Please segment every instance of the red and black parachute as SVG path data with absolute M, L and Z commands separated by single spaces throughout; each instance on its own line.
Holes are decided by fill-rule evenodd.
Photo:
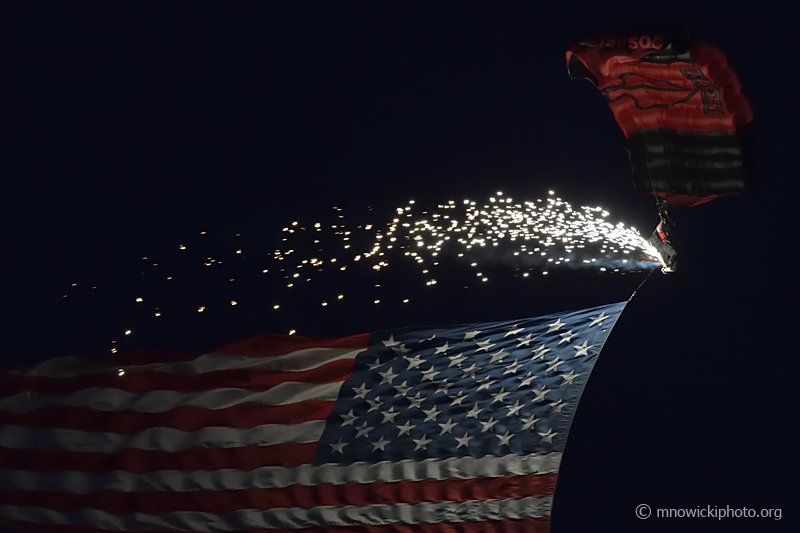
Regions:
M 745 188 L 746 178 L 742 141 L 737 133 L 754 119 L 750 103 L 742 93 L 739 80 L 718 47 L 705 43 L 680 41 L 653 34 L 603 36 L 568 49 L 566 56 L 570 78 L 583 78 L 593 83 L 605 97 L 619 125 L 627 138 L 635 188 L 664 198 L 670 205 L 688 207 L 700 204 L 720 196 L 739 193 Z

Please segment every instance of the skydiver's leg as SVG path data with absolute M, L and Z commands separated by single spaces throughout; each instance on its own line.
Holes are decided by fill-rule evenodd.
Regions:
M 669 268 L 676 271 L 677 259 L 678 255 L 676 251 L 669 242 L 664 242 L 661 246 L 661 250 L 662 257 L 666 263 Z
M 661 257 L 665 264 L 669 264 L 664 247 L 665 243 L 662 242 L 658 236 L 657 231 L 654 231 L 653 235 L 647 241 L 654 247 Z

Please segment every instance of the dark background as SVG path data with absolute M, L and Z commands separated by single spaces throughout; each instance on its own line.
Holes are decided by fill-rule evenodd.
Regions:
M 606 29 L 680 27 L 720 46 L 736 69 L 754 108 L 759 185 L 745 194 L 674 214 L 682 271 L 674 277 L 653 273 L 620 319 L 585 391 L 566 449 L 553 511 L 553 531 L 778 531 L 796 523 L 797 301 L 794 215 L 797 211 L 795 74 L 792 58 L 797 39 L 787 12 L 710 3 L 562 3 L 546 8 L 534 3 L 283 3 L 56 3 L 26 2 L 1 6 L 2 42 L 2 260 L 3 364 L 28 364 L 58 356 L 108 353 L 113 339 L 124 349 L 168 349 L 203 352 L 239 338 L 266 333 L 346 335 L 394 327 L 502 320 L 626 300 L 646 275 L 560 270 L 524 282 L 495 268 L 493 282 L 466 290 L 462 271 L 443 272 L 436 287 L 426 287 L 417 271 L 399 269 L 381 297 L 412 294 L 412 305 L 370 305 L 376 293 L 370 279 L 342 278 L 350 298 L 334 312 L 320 308 L 315 288 L 288 294 L 246 273 L 258 272 L 290 221 L 335 220 L 331 206 L 341 206 L 352 220 L 386 219 L 410 198 L 427 205 L 468 197 L 480 202 L 499 189 L 518 200 L 545 198 L 549 189 L 574 205 L 602 205 L 612 216 L 647 233 L 657 220 L 652 199 L 633 191 L 623 137 L 601 96 L 588 83 L 568 80 L 563 52 L 580 36 Z M 133 297 L 152 289 L 141 256 L 178 264 L 177 244 L 223 256 L 242 246 L 249 255 L 238 267 L 240 307 L 171 313 L 159 321 L 133 304 Z M 782 508 L 783 519 L 637 520 L 633 509 L 642 502 L 654 507 L 719 507 Z M 185 292 L 172 298 L 191 303 L 230 300 L 230 287 L 184 268 Z M 281 313 L 271 310 L 274 299 L 281 298 Z

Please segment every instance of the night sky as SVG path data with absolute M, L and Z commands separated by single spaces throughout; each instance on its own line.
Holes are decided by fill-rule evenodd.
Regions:
M 387 221 L 410 199 L 427 206 L 465 198 L 484 202 L 499 191 L 520 201 L 547 198 L 549 190 L 573 205 L 603 206 L 614 220 L 649 233 L 658 221 L 652 198 L 633 190 L 624 139 L 601 95 L 587 83 L 568 79 L 563 52 L 582 35 L 615 28 L 684 28 L 724 50 L 754 108 L 756 186 L 740 196 L 673 213 L 681 271 L 671 276 L 653 273 L 626 309 L 602 352 L 571 429 L 554 502 L 552 531 L 788 531 L 796 517 L 797 328 L 795 257 L 797 199 L 794 37 L 789 14 L 757 7 L 731 9 L 720 3 L 564 3 L 545 9 L 532 2 L 504 6 L 470 3 L 251 3 L 26 3 L 0 8 L 3 30 L 2 198 L 4 219 L 2 272 L 3 366 L 71 355 L 108 353 L 114 339 L 122 350 L 155 349 L 202 352 L 245 337 L 269 333 L 340 336 L 399 327 L 507 320 L 626 300 L 648 275 L 559 268 L 522 278 L 504 264 L 486 259 L 490 282 L 482 283 L 455 262 L 439 271 L 437 285 L 428 287 L 416 266 L 399 263 L 376 276 L 330 276 L 288 292 L 280 277 L 259 277 L 291 222 L 336 224 L 343 212 L 349 224 Z M 717 507 L 783 508 L 783 519 L 637 520 L 633 511 L 640 502 L 656 507 Z M 159 290 L 152 258 L 180 276 L 181 291 Z M 337 286 L 348 296 L 335 307 L 318 303 Z M 144 295 L 146 304 L 162 298 L 163 317 L 133 301 Z M 210 255 L 225 261 L 213 275 L 201 263 Z

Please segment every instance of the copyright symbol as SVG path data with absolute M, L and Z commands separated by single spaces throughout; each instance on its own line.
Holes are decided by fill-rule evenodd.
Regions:
M 651 513 L 651 508 L 646 504 L 641 504 L 636 507 L 635 513 L 638 518 L 642 519 L 646 519 L 650 517 Z

